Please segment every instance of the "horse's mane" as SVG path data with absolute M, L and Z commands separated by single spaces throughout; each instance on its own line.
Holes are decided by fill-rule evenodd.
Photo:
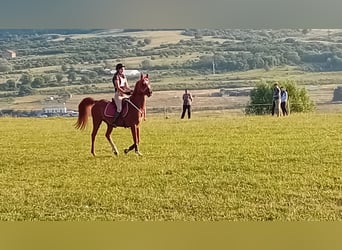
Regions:
M 133 95 L 139 94 L 137 92 L 140 88 L 141 83 L 146 79 L 144 78 L 148 78 L 148 75 L 146 75 L 144 76 L 142 72 L 140 78 L 140 80 L 139 78 L 135 84 L 133 92 L 132 96 Z
M 139 85 L 141 81 L 141 79 L 140 79 L 135 83 L 134 88 L 132 95 L 136 95 L 139 87 Z

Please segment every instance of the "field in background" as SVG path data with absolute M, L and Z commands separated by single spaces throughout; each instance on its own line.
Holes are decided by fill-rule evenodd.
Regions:
M 72 128 L 76 118 L 50 118 L 46 119 L 30 118 L 0 118 L 0 201 L 0 220 L 65 220 L 70 221 L 99 220 L 206 221 L 228 220 L 233 221 L 257 221 L 278 220 L 301 221 L 321 221 L 342 220 L 342 166 L 342 114 L 298 114 L 287 117 L 254 116 L 248 117 L 231 115 L 223 111 L 197 113 L 191 120 L 181 120 L 175 116 L 165 119 L 163 115 L 149 115 L 147 121 L 142 123 L 140 151 L 145 155 L 140 158 L 133 154 L 114 156 L 104 136 L 105 126 L 101 127 L 96 142 L 97 157 L 93 158 L 90 153 L 90 143 L 91 125 L 82 132 Z M 120 151 L 132 143 L 129 129 L 121 128 L 113 131 L 113 138 Z
M 233 109 L 238 112 L 242 113 L 249 100 L 249 96 L 216 96 L 221 89 L 196 89 L 192 90 L 190 86 L 197 85 L 213 82 L 230 82 L 235 85 L 250 86 L 261 80 L 265 80 L 269 81 L 276 80 L 280 81 L 288 79 L 298 81 L 300 87 L 305 87 L 308 91 L 310 97 L 316 104 L 317 111 L 324 112 L 329 112 L 342 111 L 342 104 L 332 103 L 334 89 L 338 86 L 337 82 L 342 81 L 342 75 L 340 72 L 330 73 L 301 73 L 297 72 L 293 69 L 275 69 L 268 72 L 261 70 L 226 74 L 201 76 L 197 77 L 176 77 L 163 79 L 162 83 L 158 82 L 158 84 L 182 84 L 186 87 L 190 87 L 192 93 L 195 97 L 193 104 L 193 108 L 198 110 L 207 109 Z M 165 109 L 180 109 L 182 104 L 182 98 L 183 90 L 170 90 L 168 91 L 154 91 L 152 97 L 147 100 L 147 106 L 148 110 Z M 12 102 L 8 103 L 0 102 L 0 108 L 6 109 L 25 110 L 29 111 L 34 110 L 41 110 L 44 106 L 44 100 L 49 96 L 45 95 L 32 95 L 34 96 L 18 97 Z M 111 100 L 113 93 L 100 93 L 98 94 L 89 94 L 79 95 L 75 94 L 65 102 L 67 109 L 72 110 L 77 110 L 78 103 L 84 98 L 90 96 L 96 99 L 106 99 Z M 100 88 L 111 88 L 112 84 L 110 81 L 107 83 L 98 84 Z M 152 87 L 154 83 L 153 73 L 150 76 Z M 133 86 L 135 81 L 130 81 L 130 85 Z

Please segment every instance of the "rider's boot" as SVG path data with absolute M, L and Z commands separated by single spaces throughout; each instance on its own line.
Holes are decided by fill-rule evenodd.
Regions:
M 121 113 L 116 111 L 113 118 L 113 122 L 112 125 L 114 128 L 117 127 L 116 121 L 120 115 L 120 114 Z

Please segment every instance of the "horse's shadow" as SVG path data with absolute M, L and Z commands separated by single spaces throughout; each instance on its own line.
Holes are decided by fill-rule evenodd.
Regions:
M 111 153 L 105 154 L 97 154 L 94 156 L 92 155 L 87 157 L 88 160 L 99 160 L 103 159 L 103 160 L 107 159 L 112 158 L 116 159 L 126 157 L 124 158 L 131 157 L 135 157 L 142 156 L 135 153 L 131 154 L 127 153 L 127 154 L 122 151 L 123 152 L 118 155 L 113 154 L 115 153 L 109 154 Z

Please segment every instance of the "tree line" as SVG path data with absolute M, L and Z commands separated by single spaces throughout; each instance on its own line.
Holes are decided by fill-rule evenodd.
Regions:
M 90 63 L 100 64 L 107 60 L 118 58 L 135 57 L 140 56 L 151 58 L 149 63 L 145 61 L 144 66 L 153 69 L 159 69 L 166 66 L 153 63 L 153 58 L 174 56 L 179 57 L 193 53 L 201 53 L 200 57 L 195 60 L 189 60 L 185 62 L 167 64 L 166 67 L 173 69 L 187 68 L 200 71 L 211 70 L 213 62 L 218 72 L 240 71 L 261 68 L 270 68 L 283 65 L 294 65 L 308 71 L 331 71 L 342 70 L 342 34 L 336 34 L 335 42 L 326 43 L 320 42 L 308 42 L 303 40 L 309 31 L 297 30 L 277 30 L 273 31 L 261 30 L 207 30 L 195 29 L 182 31 L 184 35 L 191 36 L 191 40 L 182 40 L 175 44 L 164 44 L 154 48 L 145 48 L 152 40 L 147 38 L 141 39 L 129 35 L 125 36 L 110 36 L 73 39 L 62 34 L 40 34 L 35 31 L 31 33 L 7 34 L 0 31 L 0 51 L 14 47 L 20 59 L 8 61 L 4 60 L 0 61 L 0 72 L 9 72 L 13 70 L 22 70 L 36 67 Z M 221 40 L 221 42 L 204 38 L 208 36 Z

